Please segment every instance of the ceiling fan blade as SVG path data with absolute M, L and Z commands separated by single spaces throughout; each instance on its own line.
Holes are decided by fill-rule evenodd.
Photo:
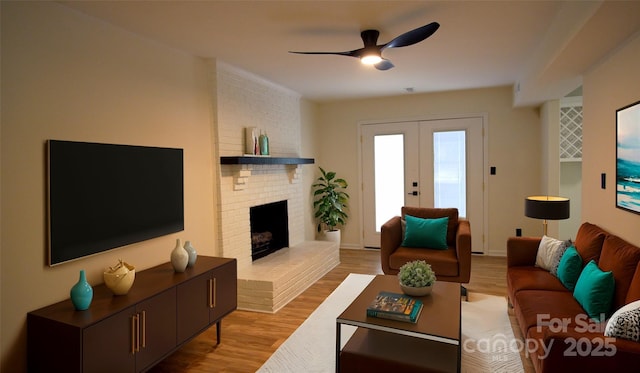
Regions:
M 381 49 L 390 48 L 395 48 L 409 46 L 420 42 L 424 40 L 436 32 L 440 25 L 436 21 L 426 25 L 405 33 L 395 38 L 388 43 L 381 46 Z
M 374 65 L 376 69 L 381 70 L 381 71 L 388 70 L 394 67 L 394 64 L 390 61 L 386 59 L 384 59 L 378 63 Z
M 340 55 L 345 56 L 358 57 L 359 59 L 359 54 L 357 53 L 361 50 L 353 50 L 355 51 L 335 52 L 311 52 L 293 51 L 289 51 L 289 53 L 298 54 L 303 54 L 322 55 Z

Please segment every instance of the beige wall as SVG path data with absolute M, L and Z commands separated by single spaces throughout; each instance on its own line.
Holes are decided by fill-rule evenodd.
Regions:
M 541 175 L 540 186 L 538 190 L 535 194 L 540 195 L 547 195 L 558 196 L 560 188 L 559 135 L 560 107 L 559 100 L 552 100 L 544 103 L 540 109 L 540 129 L 542 146 L 541 153 Z M 548 221 L 548 230 L 547 235 L 553 237 L 559 237 L 559 221 Z M 541 232 L 535 235 L 542 235 L 542 230 Z M 570 235 L 568 238 L 575 237 Z M 575 203 L 577 201 L 569 201 Z
M 558 237 L 562 239 L 575 238 L 581 224 L 582 212 L 582 162 L 560 162 L 561 173 L 560 180 L 560 190 L 559 195 L 570 199 L 570 218 L 558 222 Z
M 190 239 L 200 254 L 215 255 L 213 200 L 212 133 L 207 68 L 204 61 L 168 48 L 69 10 L 53 2 L 2 2 L 2 122 L 1 157 L 2 163 L 1 258 L 1 347 L 3 372 L 21 372 L 26 366 L 26 312 L 69 297 L 69 289 L 78 279 L 79 269 L 85 269 L 91 284 L 100 283 L 103 269 L 121 258 L 141 269 L 167 261 L 177 238 Z M 45 143 L 46 139 L 57 139 L 160 146 L 184 148 L 185 166 L 185 231 L 139 243 L 88 258 L 50 268 L 45 265 L 46 234 L 45 189 Z
M 626 45 L 620 47 L 608 58 L 585 75 L 583 87 L 583 97 L 584 111 L 583 134 L 582 205 L 582 221 L 588 221 L 597 224 L 610 231 L 635 244 L 640 246 L 640 216 L 615 207 L 615 200 L 616 110 L 620 108 L 640 100 L 640 68 L 640 35 L 636 34 Z M 600 189 L 600 173 L 606 173 L 607 183 L 606 189 Z
M 427 118 L 435 116 L 488 113 L 488 130 L 489 134 L 488 149 L 489 165 L 497 167 L 497 174 L 490 177 L 485 169 L 489 192 L 489 227 L 488 252 L 504 255 L 506 238 L 515 234 L 515 228 L 523 228 L 523 235 L 540 235 L 542 222 L 524 217 L 524 196 L 540 192 L 540 130 L 538 110 L 530 108 L 512 108 L 512 90 L 508 87 L 494 88 L 427 94 L 413 94 L 395 97 L 344 101 L 319 105 L 318 127 L 319 153 L 317 163 L 324 168 L 335 171 L 350 182 L 350 216 L 342 236 L 344 246 L 361 247 L 362 226 L 360 217 L 361 199 L 360 189 L 357 184 L 360 178 L 360 166 L 358 162 L 358 122 L 377 121 L 413 118 Z

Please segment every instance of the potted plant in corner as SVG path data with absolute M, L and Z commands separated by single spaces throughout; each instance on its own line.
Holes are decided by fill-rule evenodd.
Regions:
M 312 186 L 314 189 L 314 200 L 315 218 L 319 220 L 318 227 L 318 232 L 324 232 L 324 239 L 340 243 L 340 233 L 339 226 L 344 225 L 348 216 L 346 212 L 349 196 L 344 190 L 348 187 L 348 183 L 342 178 L 336 178 L 336 172 L 325 172 L 324 168 L 319 167 L 321 175 Z

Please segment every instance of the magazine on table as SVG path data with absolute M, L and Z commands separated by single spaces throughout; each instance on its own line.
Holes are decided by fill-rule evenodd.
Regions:
M 423 306 L 422 301 L 403 294 L 381 291 L 372 302 L 367 309 L 367 316 L 394 320 L 415 323 L 417 321 Z

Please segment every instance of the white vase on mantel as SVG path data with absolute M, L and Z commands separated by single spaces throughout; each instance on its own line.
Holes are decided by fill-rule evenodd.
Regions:
M 171 262 L 173 267 L 176 272 L 184 272 L 188 264 L 189 259 L 189 255 L 187 251 L 182 247 L 180 239 L 176 239 L 176 246 L 171 253 Z
M 339 247 L 340 246 L 341 236 L 341 231 L 338 229 L 334 230 L 325 230 L 323 233 L 322 240 L 326 241 L 335 242 L 338 246 Z

